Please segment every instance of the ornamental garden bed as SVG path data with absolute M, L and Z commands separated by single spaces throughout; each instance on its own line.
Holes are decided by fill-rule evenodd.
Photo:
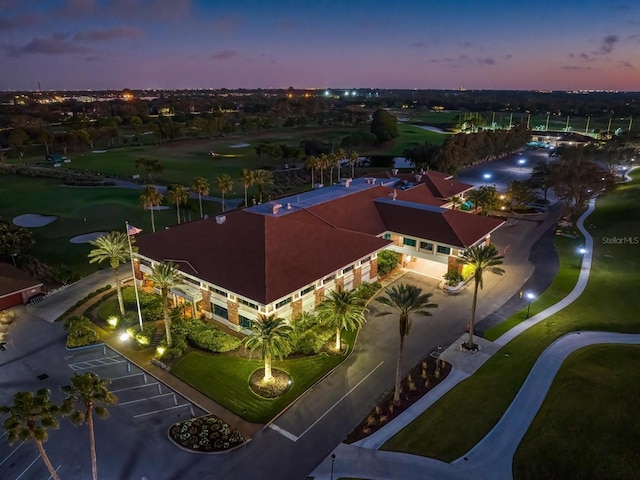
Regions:
M 365 418 L 345 439 L 345 443 L 353 443 L 366 437 L 376 432 L 402 413 L 447 377 L 451 370 L 451 364 L 444 361 L 428 356 L 411 369 L 409 373 L 401 383 L 400 405 L 393 405 L 393 390 L 387 393 L 368 414 Z
M 217 417 L 211 415 L 207 416 L 194 418 L 174 424 L 169 430 L 169 438 L 182 448 L 196 452 L 207 453 L 217 453 L 224 452 L 243 444 L 245 440 L 241 433 Z

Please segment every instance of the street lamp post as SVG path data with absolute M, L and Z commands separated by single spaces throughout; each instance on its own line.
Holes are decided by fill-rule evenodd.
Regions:
M 331 456 L 331 469 L 330 480 L 333 480 L 334 464 L 336 456 L 335 453 L 332 453 Z
M 528 319 L 530 315 L 530 310 L 531 302 L 535 299 L 535 295 L 533 293 L 529 292 L 528 294 L 527 292 L 528 305 L 526 318 Z
M 19 254 L 15 253 L 11 253 L 10 255 L 11 257 L 13 262 L 13 266 L 16 267 L 16 256 Z

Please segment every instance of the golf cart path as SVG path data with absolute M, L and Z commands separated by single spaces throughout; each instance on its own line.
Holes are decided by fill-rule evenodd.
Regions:
M 555 377 L 566 358 L 572 353 L 586 346 L 600 344 L 619 344 L 640 345 L 640 334 L 626 334 L 606 332 L 570 332 L 549 345 L 539 357 L 513 401 L 493 429 L 466 454 L 450 464 L 439 460 L 404 453 L 379 451 L 379 447 L 469 375 L 456 369 L 455 363 L 448 378 L 426 395 L 410 409 L 375 434 L 355 445 L 341 444 L 335 450 L 335 460 L 328 456 L 311 474 L 316 480 L 343 477 L 375 479 L 401 478 L 430 479 L 512 479 L 513 455 L 542 404 Z M 496 340 L 494 352 L 524 331 L 573 303 L 585 290 L 589 277 L 593 254 L 593 239 L 584 227 L 584 220 L 595 210 L 595 199 L 591 199 L 587 210 L 579 218 L 577 226 L 585 238 L 585 251 L 578 280 L 573 290 L 562 300 L 511 329 Z M 484 363 L 492 355 L 485 355 L 480 361 Z

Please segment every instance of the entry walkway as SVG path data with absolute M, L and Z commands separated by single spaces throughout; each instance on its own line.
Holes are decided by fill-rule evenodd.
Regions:
M 593 239 L 584 228 L 584 221 L 595 209 L 594 199 L 576 224 L 584 236 L 586 252 L 584 256 L 578 281 L 571 293 L 561 301 L 515 327 L 496 340 L 487 353 L 487 345 L 483 345 L 484 355 L 465 355 L 461 358 L 457 341 L 441 355 L 454 366 L 447 379 L 399 417 L 375 434 L 353 445 L 341 444 L 335 449 L 335 459 L 328 457 L 310 474 L 316 480 L 345 477 L 365 478 L 369 480 L 395 478 L 436 479 L 512 479 L 512 462 L 516 450 L 543 402 L 558 371 L 566 358 L 575 351 L 589 345 L 600 344 L 627 344 L 640 345 L 640 334 L 624 334 L 605 332 L 571 332 L 558 339 L 541 354 L 515 398 L 501 419 L 487 435 L 469 452 L 450 464 L 434 459 L 401 453 L 376 450 L 385 442 L 408 424 L 450 390 L 476 370 L 497 350 L 527 329 L 568 306 L 582 294 L 588 282 L 593 252 Z

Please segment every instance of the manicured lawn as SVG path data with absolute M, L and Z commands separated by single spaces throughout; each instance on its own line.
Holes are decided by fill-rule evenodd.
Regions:
M 549 288 L 533 301 L 530 308 L 530 316 L 533 316 L 556 303 L 567 295 L 574 287 L 577 281 L 579 273 L 579 267 L 582 255 L 578 253 L 578 249 L 584 244 L 582 238 L 576 239 L 571 239 L 564 237 L 557 236 L 554 241 L 555 247 L 559 254 L 560 264 L 558 273 Z M 528 307 L 524 307 L 502 323 L 494 327 L 487 330 L 484 334 L 484 338 L 493 341 L 516 325 L 527 319 L 526 315 Z
M 74 236 L 99 231 L 124 230 L 125 220 L 142 229 L 146 233 L 151 232 L 151 222 L 149 213 L 144 211 L 139 200 L 140 192 L 136 190 L 111 187 L 63 187 L 56 180 L 13 176 L 0 176 L 0 216 L 9 220 L 19 215 L 33 213 L 58 216 L 57 220 L 49 225 L 32 229 L 36 242 L 32 253 L 53 267 L 60 264 L 65 264 L 81 275 L 85 275 L 96 270 L 99 266 L 88 263 L 87 255 L 91 248 L 88 244 L 73 244 L 68 241 Z M 174 209 L 155 212 L 157 230 L 177 223 Z M 206 213 L 214 214 L 220 211 L 220 204 L 211 202 L 205 202 Z M 198 213 L 197 201 L 192 201 L 192 216 L 197 219 Z
M 262 423 L 268 422 L 325 374 L 344 360 L 345 356 L 334 357 L 323 354 L 307 357 L 273 362 L 273 368 L 284 370 L 292 377 L 293 384 L 290 390 L 283 396 L 273 399 L 262 398 L 251 391 L 248 385 L 249 376 L 257 369 L 262 368 L 264 364 L 259 358 L 257 351 L 252 359 L 219 355 L 210 355 L 198 352 L 190 352 L 173 367 L 171 373 L 200 391 L 229 410 L 251 422 Z M 353 342 L 353 334 L 347 334 L 344 339 Z
M 432 132 L 416 126 L 404 123 L 399 123 L 398 128 L 399 136 L 388 145 L 380 149 L 376 149 L 375 155 L 387 155 L 402 156 L 405 150 L 410 149 L 419 145 L 423 145 L 427 142 L 438 145 L 442 145 L 448 135 Z
M 640 468 L 640 417 L 635 413 L 640 402 L 640 383 L 636 381 L 640 362 L 640 346 L 629 346 L 599 345 L 584 348 L 571 355 L 565 362 L 558 374 L 539 412 L 517 450 L 514 461 L 514 476 L 515 480 L 554 479 L 561 480 L 595 478 L 637 479 Z
M 616 192 L 598 201 L 596 210 L 586 222 L 594 239 L 594 258 L 589 282 L 585 291 L 577 301 L 562 311 L 524 332 L 500 350 L 473 375 L 452 390 L 411 424 L 383 446 L 385 450 L 401 451 L 451 461 L 464 454 L 487 434 L 508 407 L 541 352 L 556 339 L 568 332 L 578 330 L 595 330 L 639 333 L 640 329 L 636 302 L 632 301 L 637 295 L 637 286 L 640 282 L 640 247 L 632 244 L 604 245 L 602 237 L 618 237 L 639 235 L 640 219 L 636 213 L 640 195 L 637 173 L 633 182 L 620 186 Z M 617 411 L 618 423 L 609 423 L 615 431 L 633 411 Z M 625 383 L 633 380 L 626 378 Z

